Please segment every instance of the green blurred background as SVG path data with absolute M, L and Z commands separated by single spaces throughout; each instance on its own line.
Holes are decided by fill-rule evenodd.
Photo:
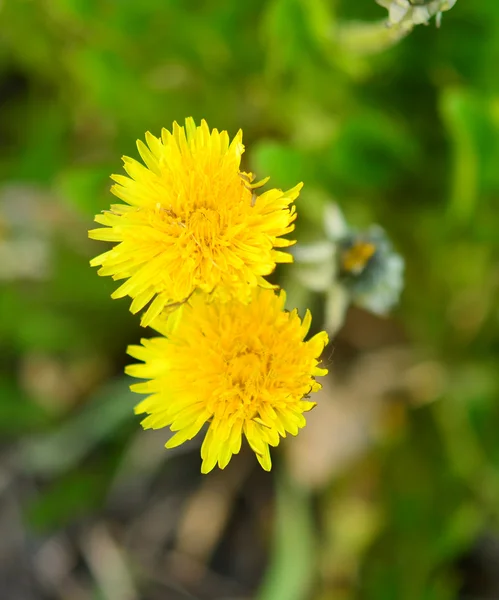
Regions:
M 420 26 L 396 46 L 369 53 L 341 34 L 356 20 L 376 22 L 387 15 L 373 0 L 2 0 L 0 8 L 0 600 L 338 600 L 363 599 L 398 600 L 497 599 L 499 595 L 499 416 L 498 376 L 499 330 L 499 5 L 496 0 L 457 3 L 444 17 L 441 29 Z M 167 453 L 163 447 L 168 432 L 143 432 L 132 410 L 139 397 L 130 393 L 123 372 L 126 346 L 149 334 L 128 311 L 127 300 L 110 300 L 113 282 L 98 277 L 87 262 L 105 247 L 86 238 L 94 215 L 111 203 L 109 174 L 121 172 L 121 154 L 137 157 L 135 140 L 187 117 L 206 118 L 211 127 L 244 132 L 245 166 L 283 189 L 303 180 L 306 184 L 298 203 L 298 238 L 304 242 L 321 238 L 323 203 L 336 200 L 353 226 L 381 223 L 406 261 L 406 284 L 401 303 L 391 319 L 381 319 L 354 308 L 326 353 L 331 374 L 304 431 L 277 448 L 272 474 L 262 472 L 250 452 L 243 452 L 222 472 L 200 476 L 199 440 Z M 294 285 L 289 291 L 291 302 L 313 308 L 316 328 L 321 327 L 322 299 Z M 292 266 L 286 265 L 276 275 L 285 281 Z

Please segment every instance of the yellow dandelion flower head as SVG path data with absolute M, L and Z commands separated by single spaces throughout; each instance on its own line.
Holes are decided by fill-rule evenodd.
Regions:
M 270 287 L 263 277 L 271 273 L 278 262 L 292 262 L 291 254 L 274 249 L 288 246 L 295 242 L 280 237 L 293 230 L 296 215 L 293 202 L 298 196 L 302 183 L 285 193 L 275 188 L 258 195 L 254 191 L 269 179 L 254 184 L 254 174 L 240 171 L 241 156 L 244 151 L 241 130 L 230 143 L 227 131 L 210 130 L 205 120 L 197 127 L 192 118 L 188 118 L 184 127 L 174 123 L 172 133 L 163 128 L 160 139 L 146 133 L 147 146 L 141 141 L 137 142 L 139 152 L 146 166 L 128 157 L 123 158 L 125 170 L 129 176 L 113 175 L 112 192 L 127 204 L 112 205 L 110 210 L 96 216 L 95 221 L 106 227 L 91 230 L 88 235 L 94 239 L 118 243 L 113 248 L 91 261 L 91 266 L 100 266 L 99 274 L 127 280 L 112 294 L 114 298 L 129 296 L 133 299 L 131 310 L 134 314 L 150 304 L 141 322 L 145 327 L 164 310 L 172 310 L 185 302 L 196 289 L 228 300 L 233 296 L 247 302 L 249 290 L 257 286 Z
M 149 394 L 135 409 L 137 414 L 149 414 L 142 422 L 143 427 L 156 429 L 166 427 L 176 432 L 166 444 L 166 448 L 173 448 L 196 436 L 205 423 L 210 423 L 201 448 L 202 473 L 210 472 L 217 465 L 223 469 L 240 449 L 244 434 L 262 467 L 268 471 L 271 467 L 269 446 L 276 446 L 288 432 L 295 436 L 306 423 L 304 413 L 316 405 L 308 399 L 310 393 L 319 390 L 321 386 L 315 378 L 326 374 L 327 370 L 318 366 L 321 353 L 328 341 L 327 335 L 324 331 L 305 341 L 312 317 L 308 310 L 302 322 L 296 311 L 284 311 L 285 292 L 278 295 L 272 290 L 255 288 L 248 305 L 236 299 L 225 302 L 209 301 L 199 293 L 168 319 L 156 320 L 153 326 L 165 336 L 141 340 L 142 345 L 128 347 L 128 354 L 144 362 L 126 368 L 128 375 L 149 380 L 130 386 L 134 392 Z

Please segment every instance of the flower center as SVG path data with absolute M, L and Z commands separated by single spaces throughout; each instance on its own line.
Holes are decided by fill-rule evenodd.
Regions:
M 222 228 L 220 220 L 220 214 L 214 210 L 206 208 L 198 208 L 189 217 L 188 229 L 196 243 L 211 246 L 219 240 L 222 234 Z
M 341 267 L 344 272 L 356 275 L 362 272 L 371 258 L 374 254 L 376 250 L 375 245 L 371 243 L 362 241 L 356 241 L 353 245 L 345 249 L 341 254 Z
M 253 387 L 261 377 L 261 359 L 259 355 L 251 351 L 246 351 L 235 356 L 229 363 L 228 374 L 234 384 L 235 383 L 244 388 Z
M 264 382 L 264 372 L 265 366 L 260 353 L 247 349 L 237 353 L 234 357 L 228 361 L 226 375 L 228 382 L 228 389 L 232 389 L 232 393 L 226 405 L 230 412 L 236 412 L 245 418 L 252 418 L 258 410 L 261 398 L 261 389 Z

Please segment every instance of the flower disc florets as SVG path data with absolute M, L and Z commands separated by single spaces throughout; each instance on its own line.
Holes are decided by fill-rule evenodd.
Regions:
M 301 184 L 286 193 L 274 188 L 258 196 L 255 192 L 266 180 L 255 184 L 253 174 L 240 171 L 241 156 L 244 151 L 241 130 L 230 143 L 227 131 L 210 130 L 204 120 L 198 128 L 190 117 L 183 128 L 174 122 L 172 134 L 164 128 L 160 139 L 146 133 L 147 146 L 139 141 L 138 150 L 147 167 L 132 159 L 124 157 L 124 168 L 129 176 L 113 175 L 115 183 L 111 191 L 126 203 L 111 206 L 111 210 L 96 216 L 95 220 L 106 227 L 89 231 L 90 238 L 118 243 L 115 247 L 91 261 L 92 266 L 100 266 L 99 274 L 127 280 L 112 294 L 114 298 L 129 296 L 133 299 L 131 311 L 136 313 L 152 301 L 142 320 L 142 325 L 147 325 L 163 311 L 177 308 L 198 290 L 226 300 L 233 297 L 247 302 L 252 287 L 270 287 L 263 277 L 271 273 L 278 262 L 292 262 L 292 255 L 274 249 L 291 245 L 292 241 L 280 238 L 294 229 L 295 209 L 292 203 L 298 196 Z
M 209 427 L 201 449 L 203 473 L 209 472 L 216 465 L 224 469 L 232 456 L 240 451 L 242 435 L 246 437 L 263 468 L 271 469 L 269 446 L 277 446 L 281 437 L 288 432 L 295 436 L 305 424 L 304 413 L 316 405 L 307 399 L 310 393 L 318 390 L 322 386 L 314 379 L 328 372 L 318 367 L 321 352 L 329 339 L 324 331 L 304 342 L 312 320 L 308 310 L 302 323 L 296 311 L 288 312 L 284 310 L 285 294 L 276 295 L 273 291 L 256 288 L 248 305 L 234 299 L 224 303 L 216 301 L 208 302 L 204 295 L 196 295 L 169 319 L 157 320 L 152 325 L 165 336 L 141 341 L 143 346 L 131 346 L 128 350 L 130 355 L 145 362 L 127 367 L 127 374 L 149 380 L 130 387 L 134 391 L 150 395 L 135 408 L 137 413 L 149 413 L 142 423 L 144 428 L 160 428 L 168 426 L 175 434 L 165 446 L 172 448 L 194 437 L 207 422 Z

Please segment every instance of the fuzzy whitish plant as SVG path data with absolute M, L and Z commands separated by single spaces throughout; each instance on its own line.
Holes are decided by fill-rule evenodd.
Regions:
M 340 23 L 335 32 L 335 36 L 340 46 L 353 53 L 360 54 L 368 54 L 382 51 L 398 42 L 409 34 L 415 26 L 429 23 L 434 17 L 438 27 L 441 23 L 442 13 L 449 10 L 455 5 L 457 0 L 375 0 L 379 5 L 388 10 L 388 18 L 375 22 L 348 22 Z
M 454 6 L 457 0 L 376 0 L 378 4 L 385 8 L 389 11 L 388 22 L 389 26 L 409 27 L 411 30 L 415 25 L 426 24 L 434 17 L 435 17 L 439 26 L 443 12 L 449 10 Z
M 404 262 L 401 256 L 394 251 L 390 241 L 381 227 L 374 225 L 363 231 L 358 231 L 348 226 L 338 206 L 330 203 L 325 210 L 324 219 L 325 239 L 309 245 L 297 245 L 293 252 L 296 262 L 294 273 L 308 289 L 326 294 L 326 307 L 325 311 L 326 329 L 333 334 L 343 323 L 348 305 L 352 303 L 375 314 L 386 315 L 397 303 L 403 287 Z

